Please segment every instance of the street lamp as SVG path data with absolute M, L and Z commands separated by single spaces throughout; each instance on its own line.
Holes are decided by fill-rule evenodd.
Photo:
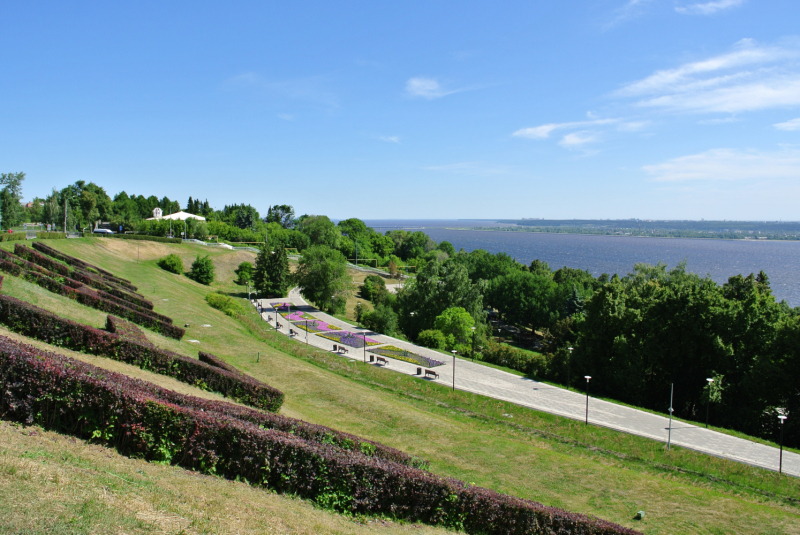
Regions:
M 278 330 L 278 320 L 280 305 L 276 308 L 275 309 L 275 325 L 276 333 Z
M 366 331 L 365 331 L 361 334 L 363 335 L 364 349 L 364 354 L 363 358 L 365 364 L 366 362 L 366 350 L 367 346 L 366 339 Z
M 475 336 L 476 328 L 474 325 L 472 328 L 471 326 L 472 334 L 472 357 L 473 363 L 475 360 Z
M 455 389 L 455 364 L 457 350 L 452 350 L 453 358 L 453 392 Z
M 669 410 L 670 416 L 669 416 L 668 439 L 667 450 L 670 451 L 671 443 L 671 426 L 673 411 L 674 413 L 673 405 L 674 383 L 671 383 L 670 405 Z
M 782 456 L 783 434 L 783 426 L 784 422 L 788 417 L 784 415 L 779 415 L 778 417 L 780 421 L 780 430 L 781 428 L 780 437 L 780 446 L 779 469 L 779 474 L 782 474 Z
M 709 414 L 711 398 L 711 384 L 714 382 L 713 378 L 707 378 L 708 386 L 707 412 L 706 425 L 706 429 L 708 428 L 709 420 Z
M 571 358 L 573 350 L 573 347 L 568 347 L 569 353 L 569 355 L 567 365 L 568 378 L 567 383 L 567 387 L 569 391 L 570 389 L 570 370 Z
M 588 414 L 589 392 L 589 383 L 591 378 L 592 377 L 587 375 L 586 377 L 585 375 L 586 383 L 586 408 L 585 425 L 588 425 Z

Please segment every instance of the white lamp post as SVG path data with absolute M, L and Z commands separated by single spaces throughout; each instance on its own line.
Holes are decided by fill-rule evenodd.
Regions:
M 587 375 L 586 377 L 585 375 L 586 383 L 586 404 L 585 421 L 585 425 L 588 425 L 588 413 L 589 391 L 589 383 L 591 378 L 592 377 Z

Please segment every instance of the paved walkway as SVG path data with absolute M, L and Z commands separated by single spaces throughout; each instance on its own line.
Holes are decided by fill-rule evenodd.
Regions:
M 280 331 L 288 336 L 290 328 L 297 332 L 296 340 L 330 351 L 339 343 L 296 328 L 286 319 L 275 314 L 270 302 L 288 302 L 322 320 L 368 338 L 444 362 L 434 369 L 439 375 L 439 379 L 425 379 L 416 374 L 417 365 L 387 357 L 389 369 L 449 386 L 453 386 L 453 372 L 455 364 L 455 388 L 479 394 L 569 418 L 584 421 L 586 412 L 586 395 L 578 392 L 570 391 L 459 358 L 447 355 L 384 335 L 357 328 L 310 306 L 296 290 L 292 290 L 288 298 L 259 300 L 264 310 L 262 317 L 274 326 L 276 317 L 282 326 Z M 709 454 L 777 471 L 779 459 L 779 449 L 674 420 L 671 435 L 672 444 Z M 667 443 L 669 422 L 668 418 L 593 398 L 589 396 L 588 419 L 590 423 Z M 800 478 L 800 455 L 783 451 L 783 472 Z M 349 348 L 344 357 L 369 361 L 370 349 Z

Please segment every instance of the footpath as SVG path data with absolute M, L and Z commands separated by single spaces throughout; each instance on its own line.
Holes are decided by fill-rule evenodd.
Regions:
M 394 346 L 445 363 L 432 369 L 439 374 L 438 378 L 425 378 L 417 374 L 418 365 L 387 357 L 388 369 L 466 391 L 580 421 L 586 418 L 586 393 L 570 391 L 459 358 L 356 327 L 324 313 L 309 305 L 294 288 L 288 298 L 254 300 L 254 305 L 263 307 L 262 318 L 275 326 L 276 319 L 282 325 L 278 332 L 288 335 L 292 328 L 295 340 L 332 352 L 339 343 L 300 329 L 276 313 L 271 303 L 280 302 L 291 303 L 299 310 L 356 334 L 359 338 L 364 336 L 380 344 L 363 348 L 348 347 L 342 358 L 368 361 L 373 349 L 378 349 L 385 344 Z M 671 444 L 708 454 L 776 471 L 779 463 L 779 449 L 685 423 L 672 421 Z M 670 420 L 666 417 L 596 399 L 589 396 L 588 422 L 593 424 L 667 443 Z M 800 478 L 800 454 L 783 451 L 783 473 Z

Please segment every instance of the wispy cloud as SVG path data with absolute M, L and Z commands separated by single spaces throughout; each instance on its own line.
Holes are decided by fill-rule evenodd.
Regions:
M 612 19 L 604 25 L 603 29 L 607 31 L 621 24 L 638 17 L 643 13 L 646 5 L 652 3 L 653 0 L 627 0 L 626 3 L 615 10 Z
M 703 3 L 697 3 L 685 6 L 679 6 L 674 9 L 679 13 L 684 14 L 711 15 L 721 11 L 742 5 L 745 0 L 719 0 Z
M 559 143 L 562 147 L 570 149 L 575 149 L 582 148 L 585 144 L 596 142 L 598 139 L 596 135 L 587 131 L 582 131 L 566 134 Z
M 641 80 L 631 83 L 615 92 L 615 96 L 638 98 L 636 106 L 702 113 L 724 112 L 731 113 L 800 105 L 800 66 L 797 61 L 800 55 L 797 45 L 785 46 L 762 46 L 749 39 L 743 39 L 736 44 L 731 52 L 699 61 L 687 63 L 673 69 L 661 70 Z
M 782 123 L 778 123 L 773 125 L 776 129 L 788 131 L 796 131 L 800 130 L 800 118 L 796 118 Z
M 465 90 L 466 89 L 449 89 L 444 87 L 436 78 L 417 77 L 409 79 L 406 83 L 406 93 L 408 96 L 428 99 L 430 100 L 439 98 Z
M 293 115 L 283 113 L 285 114 L 278 114 L 277 117 L 283 120 L 288 121 L 293 121 L 294 119 Z
M 379 139 L 386 142 L 396 143 L 400 144 L 400 137 L 398 136 L 380 136 Z
M 746 151 L 723 148 L 714 149 L 697 154 L 676 158 L 660 164 L 644 166 L 642 169 L 658 181 L 732 181 L 770 179 L 796 179 L 800 174 L 800 151 L 790 149 L 774 152 Z
M 534 139 L 545 139 L 549 137 L 552 132 L 556 130 L 573 129 L 579 129 L 594 126 L 606 125 L 619 122 L 621 119 L 594 119 L 587 121 L 582 121 L 558 123 L 551 123 L 538 126 L 519 129 L 512 134 L 513 136 Z
M 426 170 L 459 174 L 482 176 L 495 176 L 509 173 L 510 169 L 506 166 L 502 166 L 486 164 L 482 162 L 462 162 L 458 163 L 434 166 L 430 166 L 423 168 Z
M 302 78 L 278 80 L 273 80 L 254 72 L 248 72 L 229 78 L 222 83 L 223 87 L 232 91 L 242 91 L 247 90 L 264 92 L 271 95 L 291 100 L 303 101 L 311 104 L 334 108 L 338 106 L 338 97 L 327 88 L 328 84 L 327 80 L 321 76 L 314 76 Z

